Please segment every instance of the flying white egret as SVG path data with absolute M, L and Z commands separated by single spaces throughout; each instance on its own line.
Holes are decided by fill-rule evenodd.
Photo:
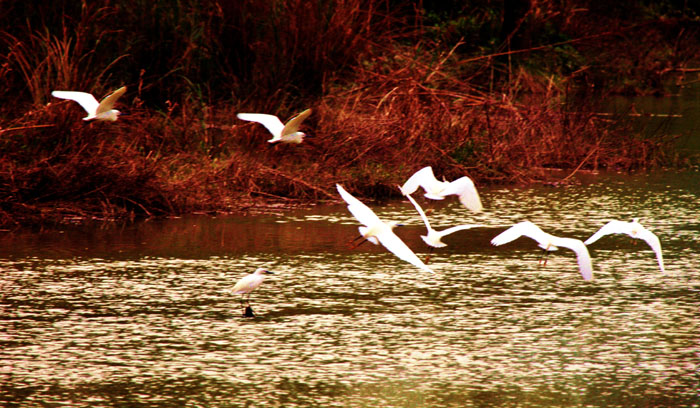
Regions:
M 633 238 L 644 240 L 652 249 L 655 253 L 661 272 L 664 272 L 664 265 L 660 241 L 656 235 L 641 225 L 638 218 L 635 218 L 630 222 L 615 220 L 609 222 L 602 227 L 594 234 L 584 242 L 586 245 L 590 245 L 605 235 L 614 234 L 626 234 Z
M 420 185 L 425 191 L 425 197 L 435 200 L 441 200 L 450 195 L 457 195 L 461 203 L 469 209 L 475 212 L 480 212 L 483 208 L 479 195 L 475 187 L 473 182 L 469 177 L 465 176 L 451 182 L 437 180 L 434 175 L 432 168 L 427 166 L 413 174 L 400 188 L 403 195 L 408 195 L 414 193 Z
M 427 235 L 421 235 L 421 237 L 425 243 L 429 246 L 429 253 L 426 261 L 427 263 L 434 248 L 439 248 L 444 247 L 447 245 L 440 240 L 445 236 L 461 230 L 471 229 L 482 225 L 462 225 L 456 226 L 439 231 L 432 228 L 425 213 L 418 203 L 414 200 L 410 194 L 406 196 L 416 209 L 422 218 L 427 229 Z
M 307 109 L 300 113 L 285 124 L 276 116 L 268 114 L 252 113 L 240 113 L 236 116 L 242 120 L 251 121 L 259 123 L 266 127 L 273 137 L 267 141 L 270 143 L 275 143 L 279 142 L 288 143 L 302 143 L 303 139 L 306 135 L 305 133 L 298 131 L 301 124 L 311 113 L 311 109 Z
M 91 94 L 83 92 L 71 91 L 53 91 L 52 95 L 58 98 L 72 100 L 80 104 L 87 113 L 87 116 L 82 119 L 86 121 L 91 120 L 116 121 L 120 112 L 113 108 L 116 102 L 126 91 L 125 86 L 118 89 L 106 97 L 100 102 Z
M 236 283 L 232 290 L 232 294 L 240 294 L 241 296 L 240 303 L 243 308 L 243 299 L 246 294 L 248 295 L 246 300 L 248 305 L 248 307 L 244 313 L 245 316 L 253 316 L 252 310 L 250 307 L 250 293 L 260 286 L 265 279 L 267 274 L 275 274 L 263 268 L 257 268 L 254 272 L 243 277 Z
M 569 248 L 576 253 L 580 272 L 584 280 L 588 280 L 592 279 L 592 264 L 590 255 L 584 243 L 578 239 L 557 237 L 550 234 L 546 233 L 533 223 L 529 221 L 524 221 L 512 226 L 491 240 L 491 244 L 498 246 L 504 244 L 508 243 L 524 235 L 538 242 L 538 245 L 545 251 L 556 251 L 558 246 Z
M 365 225 L 358 228 L 362 238 L 371 242 L 376 245 L 380 243 L 388 250 L 404 261 L 408 262 L 422 270 L 432 273 L 435 273 L 420 260 L 417 256 L 398 236 L 394 234 L 393 228 L 399 224 L 396 221 L 384 222 L 368 207 L 346 191 L 338 184 L 336 184 L 337 189 L 341 196 L 346 202 L 349 210 L 359 222 Z

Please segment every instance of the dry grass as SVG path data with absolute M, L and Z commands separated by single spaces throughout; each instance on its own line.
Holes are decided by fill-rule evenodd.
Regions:
M 667 163 L 668 140 L 641 138 L 625 123 L 595 116 L 596 108 L 577 95 L 578 84 L 596 81 L 585 68 L 570 75 L 538 73 L 527 64 L 510 64 L 510 55 L 465 55 L 467 39 L 445 46 L 427 39 L 415 9 L 398 9 L 378 0 L 299 1 L 181 2 L 179 9 L 133 0 L 110 8 L 87 4 L 69 16 L 59 3 L 46 3 L 46 12 L 27 19 L 26 26 L 19 17 L 11 22 L 22 29 L 2 32 L 0 41 L 8 47 L 0 59 L 0 78 L 8 85 L 0 103 L 0 226 L 84 219 L 117 219 L 194 212 L 240 211 L 262 202 L 295 203 L 337 199 L 332 185 L 339 181 L 352 191 L 379 198 L 398 194 L 396 186 L 416 170 L 428 164 L 448 179 L 468 174 L 479 183 L 526 183 L 542 179 L 542 168 L 632 170 Z M 59 88 L 84 90 L 101 96 L 126 83 L 128 90 L 117 108 L 130 114 L 113 123 L 83 123 L 81 110 L 75 103 L 50 98 L 50 90 Z M 313 137 L 300 145 L 269 145 L 264 127 L 235 119 L 236 111 L 271 111 L 286 120 L 308 106 L 315 111 L 302 128 Z M 132 22 L 109 31 L 97 30 L 109 21 Z M 687 35 L 678 35 L 678 45 L 692 42 Z M 687 52 L 677 58 L 684 63 L 691 58 Z M 22 9 L 11 1 L 5 10 Z M 536 48 L 546 60 L 547 47 Z M 45 22 L 57 14 L 58 24 Z
M 454 80 L 449 52 L 436 58 L 417 53 L 412 49 L 395 49 L 384 59 L 378 59 L 381 70 L 374 68 L 362 71 L 350 82 L 355 85 L 324 98 L 318 130 L 324 135 L 323 145 L 329 146 L 322 157 L 325 165 L 347 183 L 361 183 L 364 189 L 386 192 L 420 167 L 430 164 L 448 178 L 468 174 L 482 182 L 519 183 L 532 181 L 538 178 L 537 169 L 545 168 L 627 170 L 655 165 L 654 161 L 666 142 L 657 140 L 641 140 L 618 123 L 600 120 L 594 113 L 597 107 L 568 101 L 566 91 L 552 86 L 542 92 L 519 94 L 516 87 L 511 96 L 486 96 L 469 84 Z

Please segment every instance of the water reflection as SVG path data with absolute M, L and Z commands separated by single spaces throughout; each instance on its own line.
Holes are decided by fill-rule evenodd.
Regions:
M 652 96 L 638 96 L 634 97 L 614 96 L 607 98 L 603 108 L 607 113 L 622 115 L 622 117 L 633 118 L 635 127 L 641 134 L 652 137 L 669 136 L 676 138 L 676 147 L 683 153 L 692 153 L 697 154 L 700 150 L 700 85 L 696 83 L 689 86 L 678 88 L 674 95 L 664 97 Z
M 220 218 L 197 217 L 144 223 L 125 227 L 4 236 L 1 243 L 0 405 L 11 406 L 329 406 L 689 406 L 698 403 L 700 270 L 698 206 L 700 191 L 697 175 L 603 178 L 577 186 L 484 190 L 485 213 L 473 215 L 454 202 L 440 202 L 430 217 L 436 228 L 461 223 L 479 223 L 491 226 L 446 236 L 447 247 L 435 251 L 431 263 L 438 274 L 426 274 L 369 243 L 352 252 L 345 245 L 356 233 L 356 224 L 343 204 L 274 217 Z M 531 239 L 517 240 L 505 247 L 491 247 L 489 240 L 509 225 L 527 218 L 551 232 L 585 239 L 611 218 L 628 219 L 637 216 L 662 239 L 668 272 L 661 275 L 651 250 L 622 236 L 602 240 L 591 247 L 596 277 L 589 283 L 581 281 L 573 254 L 563 250 L 551 256 L 547 268 L 537 266 L 538 251 Z M 242 319 L 238 298 L 226 290 L 260 264 L 276 271 L 254 294 L 252 302 L 259 318 Z M 376 209 L 380 215 L 410 224 L 397 232 L 421 255 L 428 251 L 419 236 L 425 228 L 409 202 L 394 202 Z

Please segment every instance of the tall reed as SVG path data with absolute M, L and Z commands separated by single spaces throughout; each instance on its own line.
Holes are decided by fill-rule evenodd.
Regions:
M 118 218 L 203 211 L 239 211 L 263 200 L 290 203 L 338 198 L 331 188 L 336 181 L 372 197 L 398 195 L 396 185 L 425 164 L 450 179 L 467 173 L 479 182 L 526 182 L 545 177 L 543 169 L 633 169 L 662 163 L 669 140 L 641 138 L 622 124 L 603 121 L 595 113 L 597 108 L 571 96 L 600 82 L 601 71 L 585 64 L 603 59 L 630 43 L 635 29 L 590 35 L 593 19 L 573 19 L 582 12 L 563 6 L 544 13 L 541 2 L 515 30 L 527 28 L 521 39 L 529 36 L 530 49 L 509 49 L 517 32 L 499 29 L 499 5 L 489 2 L 469 3 L 452 14 L 435 3 L 400 3 L 375 0 L 289 1 L 270 0 L 229 2 L 183 0 L 179 2 L 134 0 L 114 3 L 57 1 L 35 3 L 6 0 L 0 14 L 7 23 L 0 34 L 0 76 L 6 91 L 0 94 L 0 224 L 9 225 L 64 216 Z M 274 113 L 285 119 L 310 106 L 314 112 L 302 129 L 314 137 L 297 146 L 266 144 L 266 129 L 234 118 L 242 110 Z M 91 92 L 99 97 L 124 84 L 129 89 L 117 108 L 130 114 L 113 123 L 83 123 L 79 105 L 50 97 L 51 90 L 61 88 Z M 643 59 L 642 46 L 627 54 L 632 61 L 662 60 L 661 71 L 693 61 L 691 27 L 686 23 L 647 34 L 664 43 Z M 674 57 L 662 57 L 670 38 L 676 40 Z M 638 70 L 627 76 L 648 77 Z M 548 22 L 559 19 L 559 31 Z

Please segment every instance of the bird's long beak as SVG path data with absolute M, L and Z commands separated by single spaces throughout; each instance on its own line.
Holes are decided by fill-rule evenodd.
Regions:
M 275 274 L 275 273 L 271 271 L 267 271 L 267 270 L 263 273 L 268 274 Z

